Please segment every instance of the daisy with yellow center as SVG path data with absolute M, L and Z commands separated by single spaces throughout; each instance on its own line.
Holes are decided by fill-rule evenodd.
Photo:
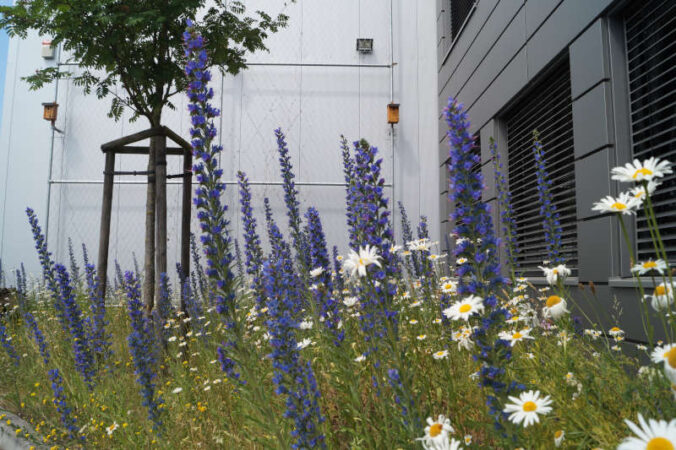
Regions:
M 446 294 L 454 293 L 457 287 L 457 283 L 455 283 L 451 281 L 446 281 L 441 285 L 441 289 L 443 293 L 448 293 Z
M 650 259 L 650 260 L 634 265 L 631 270 L 639 275 L 643 275 L 651 271 L 657 271 L 661 276 L 667 268 L 667 265 L 664 260 L 660 259 L 654 260 Z
M 437 360 L 439 360 L 444 359 L 448 357 L 448 351 L 446 350 L 441 350 L 443 351 L 438 351 L 433 354 L 433 358 Z
M 671 349 L 667 351 L 665 356 L 664 365 L 665 374 L 672 383 L 676 383 L 676 347 L 672 347 Z
M 624 439 L 617 448 L 617 450 L 676 450 L 676 419 L 672 419 L 668 422 L 664 420 L 659 420 L 649 419 L 647 422 L 640 413 L 638 419 L 639 425 L 625 419 L 626 424 L 637 437 L 631 436 Z
M 425 334 L 421 334 L 416 337 L 416 339 L 420 341 L 425 340 L 427 336 Z
M 511 346 L 514 346 L 516 342 L 522 341 L 525 339 L 535 339 L 529 335 L 531 328 L 525 328 L 521 330 L 506 331 L 500 332 L 499 335 L 500 339 L 504 340 L 509 342 Z
M 445 309 L 443 313 L 446 317 L 452 320 L 463 320 L 468 321 L 472 315 L 481 313 L 484 310 L 483 299 L 477 296 L 469 296 Z
M 113 423 L 113 424 L 106 428 L 106 432 L 109 437 L 112 437 L 112 435 L 119 427 L 118 423 L 116 422 Z
M 347 259 L 343 264 L 344 268 L 349 271 L 352 277 L 356 275 L 363 277 L 367 275 L 367 267 L 372 264 L 381 267 L 379 260 L 382 258 L 377 254 L 377 248 L 368 246 L 360 248 L 358 253 L 351 249 Z
M 635 158 L 632 163 L 628 163 L 624 166 L 616 167 L 611 170 L 613 180 L 617 180 L 623 182 L 633 182 L 650 181 L 656 178 L 660 178 L 672 173 L 670 161 L 662 161 L 658 158 L 652 157 L 642 162 Z
M 540 391 L 530 391 L 521 393 L 519 397 L 508 396 L 511 403 L 507 404 L 504 409 L 504 413 L 511 413 L 508 419 L 515 424 L 519 424 L 523 423 L 524 428 L 534 423 L 539 423 L 539 415 L 548 414 L 552 409 L 550 405 L 552 402 L 549 396 L 541 397 Z
M 427 419 L 427 425 L 424 430 L 425 434 L 423 437 L 415 439 L 420 441 L 425 449 L 457 449 L 458 447 L 457 441 L 450 439 L 450 433 L 454 433 L 454 430 L 449 419 L 443 415 L 439 415 L 436 421 L 429 417 Z
M 571 270 L 564 265 L 562 264 L 553 267 L 548 267 L 538 266 L 543 271 L 548 284 L 553 285 L 559 284 L 557 283 L 564 280 L 571 275 Z
M 546 318 L 550 318 L 554 320 L 557 320 L 562 317 L 569 312 L 566 308 L 567 305 L 564 299 L 556 295 L 550 295 L 546 300 L 546 305 L 543 309 L 543 313 Z
M 640 205 L 641 201 L 628 193 L 622 193 L 617 197 L 607 196 L 594 204 L 592 210 L 602 213 L 619 213 L 626 215 L 635 214 L 636 210 Z
M 615 326 L 610 329 L 609 328 L 608 334 L 613 337 L 620 337 L 624 335 L 624 331 L 619 328 L 620 327 Z
M 633 188 L 629 191 L 632 196 L 638 200 L 642 202 L 646 199 L 646 194 L 653 195 L 654 192 L 658 185 L 658 184 L 653 181 L 649 181 L 647 184 L 647 192 L 646 190 L 646 186 L 642 185 L 639 185 Z
M 565 437 L 565 432 L 562 430 L 557 430 L 554 434 L 554 443 L 556 448 L 560 447 Z
M 662 283 L 656 287 L 652 297 L 651 306 L 657 311 L 667 310 L 674 302 L 674 286 L 669 283 Z
M 667 345 L 655 347 L 651 354 L 651 360 L 655 363 L 661 363 L 665 362 L 671 349 L 676 348 L 676 344 L 667 344 Z

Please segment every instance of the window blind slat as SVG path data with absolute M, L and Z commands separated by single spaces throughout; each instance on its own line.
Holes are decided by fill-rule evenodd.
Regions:
M 543 145 L 547 170 L 552 181 L 552 201 L 556 206 L 562 228 L 562 252 L 571 268 L 576 272 L 577 260 L 577 237 L 572 120 L 572 105 L 569 63 L 566 58 L 550 74 L 534 86 L 525 97 L 516 104 L 505 114 L 508 140 L 508 173 L 512 202 L 513 217 L 516 225 L 515 236 L 517 240 L 519 272 L 527 276 L 542 276 L 539 267 L 547 257 L 546 248 L 538 198 L 534 159 L 532 151 L 532 130 L 538 129 Z
M 642 160 L 651 157 L 673 160 L 676 155 L 676 84 L 674 76 L 676 72 L 673 60 L 676 50 L 676 1 L 649 0 L 635 3 L 624 13 L 625 34 L 630 92 L 632 144 L 633 157 Z M 666 248 L 667 258 L 671 265 L 676 264 L 676 173 L 663 178 L 652 199 L 661 236 Z M 645 215 L 642 210 L 637 213 L 636 232 L 637 259 L 642 260 L 656 257 Z

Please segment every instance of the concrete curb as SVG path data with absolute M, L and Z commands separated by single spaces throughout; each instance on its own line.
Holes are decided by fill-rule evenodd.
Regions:
M 48 447 L 44 445 L 35 443 L 30 441 L 24 437 L 24 433 L 27 432 L 34 436 L 36 435 L 32 425 L 14 414 L 0 409 L 0 416 L 5 415 L 4 419 L 0 423 L 0 450 L 27 450 L 32 447 L 37 450 L 47 449 Z M 24 431 L 17 436 L 15 431 L 19 428 Z M 11 425 L 7 425 L 7 420 L 11 420 Z

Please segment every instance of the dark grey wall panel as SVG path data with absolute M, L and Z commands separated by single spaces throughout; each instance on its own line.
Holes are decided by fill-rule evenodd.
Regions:
M 609 77 L 609 63 L 607 37 L 607 32 L 604 19 L 599 19 L 570 45 L 571 77 L 572 98 L 576 98 L 599 82 Z
M 526 69 L 527 59 L 525 47 L 524 47 L 495 79 L 483 94 L 469 109 L 469 114 L 472 120 L 471 132 L 474 132 L 489 120 L 526 85 L 528 80 Z
M 525 29 L 527 37 L 530 38 L 535 31 L 540 27 L 543 22 L 561 2 L 563 0 L 528 0 L 525 2 L 526 20 Z
M 487 19 L 481 33 L 478 34 L 467 53 L 453 70 L 453 75 L 449 81 L 446 90 L 453 95 L 460 95 L 466 103 L 471 104 L 485 87 L 494 77 L 495 72 L 506 65 L 507 61 L 518 51 L 525 42 L 525 37 L 523 20 L 523 12 L 520 20 L 514 20 L 517 13 L 522 10 L 522 0 L 501 0 Z M 474 81 L 481 77 L 480 90 L 473 89 L 474 95 L 466 93 L 467 88 L 462 88 L 468 84 L 478 85 Z M 480 66 L 487 69 L 482 73 Z
M 529 40 L 527 45 L 528 51 L 528 74 L 530 79 L 538 74 L 553 58 L 564 50 L 579 33 L 611 4 L 613 0 L 564 0 L 555 10 Z
M 463 88 L 458 92 L 458 97 L 469 104 L 473 104 L 476 100 L 486 89 L 494 79 L 496 71 L 501 71 L 525 44 L 524 21 L 525 23 L 525 12 L 521 7 L 512 19 L 507 27 L 494 45 L 476 69 L 469 77 Z
M 605 148 L 598 152 L 584 158 L 575 161 L 575 179 L 577 180 L 575 193 L 577 201 L 576 203 L 578 220 L 598 215 L 599 214 L 591 209 L 594 203 L 605 196 L 611 194 L 612 190 L 611 180 L 609 175 L 611 167 L 610 160 L 612 153 L 612 148 Z
M 495 173 L 494 166 L 492 161 L 489 161 L 483 165 L 481 171 L 485 188 L 482 194 L 482 198 L 485 202 L 496 198 L 497 195 L 495 179 Z
M 578 239 L 586 243 L 578 249 L 578 279 L 583 282 L 603 280 L 606 280 L 613 275 L 612 268 L 617 255 L 613 255 L 614 244 L 617 238 L 616 233 L 615 219 L 607 216 L 579 222 L 577 230 L 578 234 Z
M 439 91 L 441 91 L 452 75 L 455 69 L 464 57 L 478 34 L 483 31 L 483 26 L 497 4 L 499 0 L 480 0 L 461 33 L 457 38 L 449 54 L 445 54 L 438 58 L 439 72 Z
M 611 100 L 610 82 L 603 82 L 573 102 L 573 118 L 575 157 L 579 158 L 599 148 L 612 144 L 614 133 L 612 129 Z

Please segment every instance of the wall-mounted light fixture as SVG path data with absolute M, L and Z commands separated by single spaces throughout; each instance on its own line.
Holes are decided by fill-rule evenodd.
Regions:
M 41 52 L 41 56 L 45 59 L 54 59 L 55 55 L 55 48 L 52 44 L 52 40 L 44 40 L 42 41 Z
M 389 124 L 395 124 L 399 123 L 399 107 L 400 105 L 396 103 L 389 103 L 387 106 L 387 119 Z
M 371 38 L 357 38 L 356 43 L 356 50 L 360 53 L 365 53 L 363 54 L 371 53 L 373 50 L 373 39 Z

